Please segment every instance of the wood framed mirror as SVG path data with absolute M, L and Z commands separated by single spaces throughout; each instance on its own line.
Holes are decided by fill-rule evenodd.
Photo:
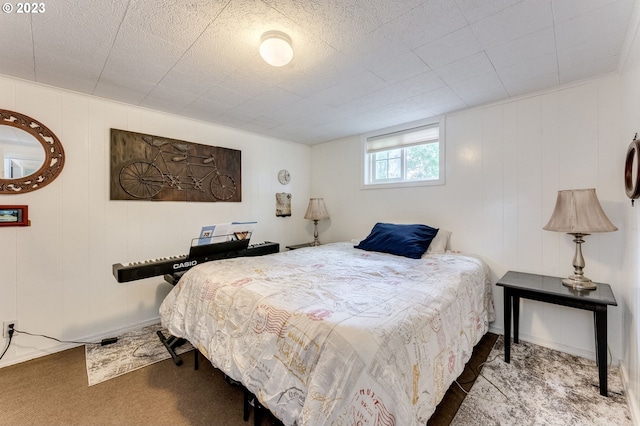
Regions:
M 64 166 L 65 158 L 63 147 L 59 139 L 48 127 L 29 116 L 8 110 L 0 109 L 0 155 L 2 162 L 0 166 L 0 194 L 16 194 L 30 192 L 41 188 L 49 184 L 59 176 Z M 1 126 L 10 126 L 5 130 Z
M 632 205 L 634 204 L 634 200 L 640 198 L 640 140 L 637 139 L 637 132 L 627 150 L 624 175 L 626 196 L 631 199 Z

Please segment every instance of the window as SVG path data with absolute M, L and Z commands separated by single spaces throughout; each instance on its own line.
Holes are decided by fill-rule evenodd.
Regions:
M 4 173 L 2 173 L 2 167 L 0 167 L 0 178 L 9 179 L 13 179 L 25 177 L 37 171 L 42 163 L 42 162 L 27 160 L 22 160 L 11 158 L 4 158 Z
M 444 184 L 444 117 L 440 119 L 416 122 L 401 126 L 385 129 L 365 135 L 363 139 L 364 161 L 364 186 L 369 188 L 383 186 L 387 187 Z

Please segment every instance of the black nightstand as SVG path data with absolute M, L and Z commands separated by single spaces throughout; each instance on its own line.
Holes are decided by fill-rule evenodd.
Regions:
M 504 306 L 505 362 L 510 363 L 511 315 L 513 309 L 513 324 L 514 328 L 513 339 L 514 343 L 519 343 L 519 298 L 529 299 L 592 311 L 594 315 L 596 346 L 596 360 L 599 370 L 600 395 L 607 396 L 607 305 L 618 305 L 609 284 L 597 283 L 596 290 L 575 290 L 562 284 L 562 278 L 509 271 L 495 284 L 504 288 Z
M 286 246 L 287 249 L 292 250 L 308 247 L 315 247 L 311 244 L 313 243 L 301 243 L 303 244 L 290 245 Z

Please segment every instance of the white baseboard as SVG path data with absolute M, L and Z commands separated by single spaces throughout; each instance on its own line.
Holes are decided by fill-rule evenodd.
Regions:
M 75 347 L 80 346 L 82 344 L 70 343 L 60 343 L 45 349 L 38 349 L 34 348 L 30 351 L 22 353 L 18 356 L 7 359 L 0 360 L 0 368 L 21 363 L 37 358 L 55 353 Z M 90 342 L 100 342 L 102 339 L 110 337 L 116 337 L 127 332 L 150 325 L 156 324 L 160 322 L 159 316 L 138 323 L 88 336 L 75 338 L 72 340 Z M 4 350 L 3 346 L 0 350 Z M 16 337 L 14 334 L 14 340 Z
M 625 367 L 623 363 L 620 363 L 620 367 L 619 369 L 623 384 L 628 405 L 632 420 L 633 425 L 640 425 L 640 407 L 638 404 L 638 397 L 628 385 L 630 382 L 628 372 Z
M 550 341 L 526 334 L 520 332 L 519 335 L 520 340 L 565 353 L 581 357 L 587 359 L 595 361 L 595 350 L 586 350 L 566 345 L 560 344 L 556 342 Z M 504 335 L 504 331 L 503 327 L 496 327 L 491 325 L 489 331 L 496 334 Z M 610 359 L 610 366 L 617 367 L 621 364 L 619 359 Z

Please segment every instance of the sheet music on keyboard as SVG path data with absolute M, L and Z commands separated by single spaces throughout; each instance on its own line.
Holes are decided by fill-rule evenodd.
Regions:
M 235 239 L 249 239 L 253 233 L 257 224 L 256 220 L 247 222 L 235 222 L 225 223 L 203 226 L 201 230 L 199 238 L 197 240 L 197 245 L 203 245 L 227 241 Z

